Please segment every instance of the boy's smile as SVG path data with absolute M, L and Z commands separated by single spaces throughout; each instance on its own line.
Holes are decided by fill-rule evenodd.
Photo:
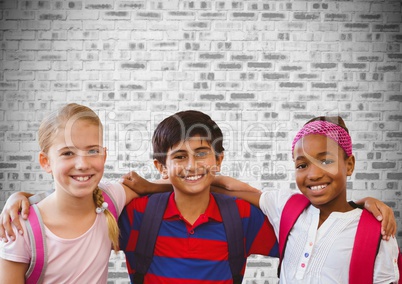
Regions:
M 162 174 L 165 178 L 168 177 L 174 188 L 182 193 L 189 194 L 197 194 L 206 191 L 209 193 L 210 186 L 216 173 L 220 170 L 220 166 L 223 156 L 221 155 L 217 157 L 216 156 L 214 151 L 209 143 L 199 136 L 195 136 L 190 138 L 175 145 L 170 149 L 168 151 L 165 166 L 161 169 Z

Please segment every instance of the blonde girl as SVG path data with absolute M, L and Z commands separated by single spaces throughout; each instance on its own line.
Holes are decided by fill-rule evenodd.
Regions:
M 106 158 L 106 150 L 103 146 L 103 129 L 99 117 L 88 107 L 76 104 L 68 104 L 45 118 L 41 123 L 38 134 L 40 150 L 39 163 L 44 170 L 53 176 L 55 191 L 37 204 L 45 229 L 45 238 L 47 253 L 47 265 L 41 279 L 45 283 L 106 283 L 111 246 L 116 252 L 118 248 L 119 229 L 116 220 L 108 209 L 102 194 L 102 189 L 114 200 L 117 213 L 120 214 L 125 204 L 137 195 L 127 188 L 118 183 L 101 182 Z M 27 273 L 32 256 L 32 248 L 28 234 L 19 234 L 15 233 L 15 242 L 1 242 L 0 247 L 0 283 L 25 283 Z M 21 222 L 22 230 L 26 232 L 26 223 Z

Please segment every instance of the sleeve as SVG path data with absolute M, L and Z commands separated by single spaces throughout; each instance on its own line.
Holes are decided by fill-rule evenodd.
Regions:
M 134 273 L 134 269 L 133 265 L 135 264 L 135 254 L 134 254 L 137 243 L 138 234 L 143 214 L 145 210 L 148 200 L 148 195 L 143 197 L 135 198 L 125 206 L 120 216 L 118 224 L 119 224 L 120 234 L 119 243 L 120 241 L 120 249 L 124 251 L 126 258 L 126 263 L 128 272 L 130 275 Z
M 116 208 L 118 215 L 120 215 L 125 205 L 126 199 L 126 197 L 125 192 L 123 187 L 120 183 L 116 182 L 112 182 L 104 180 L 102 180 L 99 184 L 99 188 L 104 191 L 115 201 L 117 208 Z
M 25 234 L 21 236 L 17 231 L 17 230 L 13 225 L 13 228 L 16 238 L 14 241 L 9 241 L 6 243 L 2 241 L 0 243 L 0 257 L 6 260 L 23 263 L 30 263 L 31 258 L 32 254 L 28 233 L 26 228 L 25 221 L 20 217 L 21 226 Z
M 397 260 L 399 252 L 398 245 L 396 240 L 393 236 L 389 241 L 381 240 L 379 250 L 376 259 L 374 267 L 374 276 L 373 283 L 377 284 L 378 283 L 397 283 L 400 276 L 398 268 Z
M 260 202 L 259 204 L 262 211 L 268 218 L 274 229 L 275 233 L 278 238 L 279 234 L 279 228 L 282 211 L 286 203 L 290 197 L 294 193 L 289 189 L 284 189 L 280 190 L 264 191 L 260 198 Z
M 278 244 L 275 235 L 274 231 L 266 216 L 262 212 L 261 210 L 251 204 L 247 203 L 249 209 L 248 214 L 245 219 L 243 214 L 242 214 L 244 230 L 246 245 L 246 251 L 247 255 L 253 254 L 257 254 L 269 256 L 278 257 Z

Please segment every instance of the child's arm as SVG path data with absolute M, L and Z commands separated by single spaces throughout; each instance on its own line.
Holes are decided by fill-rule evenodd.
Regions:
M 21 235 L 23 234 L 22 228 L 19 217 L 18 218 L 20 210 L 22 215 L 23 219 L 27 219 L 29 214 L 29 210 L 30 204 L 28 198 L 34 194 L 22 192 L 17 192 L 10 195 L 1 213 L 0 218 L 0 238 L 5 242 L 9 241 L 8 240 L 5 233 L 7 233 L 11 240 L 15 240 L 15 236 L 11 224 L 13 224 Z
M 259 208 L 259 202 L 261 191 L 253 187 L 248 184 L 227 176 L 216 176 L 212 184 L 211 188 L 213 192 L 223 193 L 227 195 L 231 195 L 245 200 Z M 124 186 L 141 195 L 148 194 L 163 192 L 172 191 L 172 185 L 166 180 L 158 180 L 154 182 L 150 182 L 138 175 L 136 172 L 133 171 L 123 176 L 122 182 Z
M 212 190 L 215 192 L 222 193 L 228 195 L 235 196 L 248 202 L 259 208 L 259 202 L 261 194 L 261 191 L 253 187 L 248 184 L 227 176 L 216 176 L 212 184 Z
M 25 274 L 28 268 L 28 264 L 24 263 L 14 262 L 0 258 L 0 283 L 5 284 L 24 284 L 25 282 Z
M 168 181 L 164 180 L 159 180 L 152 182 L 150 182 L 140 176 L 136 172 L 132 171 L 130 173 L 123 175 L 121 182 L 126 187 L 137 193 L 139 195 L 143 195 L 155 193 L 171 191 L 173 190 L 172 185 Z
M 11 225 L 14 225 L 22 236 L 23 232 L 18 216 L 20 209 L 23 218 L 27 219 L 29 212 L 29 208 L 30 204 L 28 198 L 34 194 L 22 192 L 18 192 L 12 194 L 7 201 L 0 215 L 0 239 L 7 242 L 8 240 L 5 232 L 11 240 L 15 240 L 14 232 Z M 125 191 L 126 197 L 126 205 L 133 199 L 140 196 L 140 195 L 167 191 L 171 191 L 173 187 L 169 184 L 163 184 L 164 181 L 158 181 L 154 183 L 149 182 L 134 172 L 130 172 L 130 173 L 123 175 L 121 182 Z
M 391 236 L 395 236 L 397 227 L 395 218 L 393 210 L 383 202 L 377 199 L 371 197 L 367 197 L 354 202 L 357 204 L 363 206 L 376 217 L 378 221 L 381 221 L 382 230 L 381 231 L 384 240 L 389 240 Z
M 256 206 L 259 207 L 259 201 L 261 193 L 259 190 L 245 183 L 230 177 L 224 176 L 216 176 L 213 185 L 213 190 L 225 194 L 235 196 L 239 198 L 243 199 Z M 355 203 L 363 206 L 377 218 L 377 220 L 382 221 L 382 235 L 384 240 L 389 240 L 392 235 L 393 237 L 396 233 L 396 222 L 393 211 L 391 208 L 379 200 L 371 197 L 365 197 Z

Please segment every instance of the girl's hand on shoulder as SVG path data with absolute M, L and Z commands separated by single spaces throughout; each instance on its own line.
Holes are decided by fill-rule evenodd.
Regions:
M 215 177 L 212 183 L 213 186 L 221 188 L 225 190 L 232 191 L 249 192 L 260 193 L 261 191 L 255 188 L 248 184 L 234 178 L 227 176 L 223 176 L 219 175 L 221 176 L 215 176 Z
M 366 209 L 374 215 L 378 221 L 381 221 L 381 232 L 383 240 L 389 240 L 391 236 L 394 237 L 396 233 L 397 227 L 395 218 L 393 210 L 383 202 L 377 199 L 371 197 L 367 197 L 355 202 L 359 204 L 364 204 L 365 209 Z
M 15 241 L 15 235 L 11 225 L 14 225 L 19 233 L 20 233 L 22 236 L 23 232 L 19 217 L 19 213 L 21 210 L 21 215 L 24 220 L 28 218 L 30 204 L 29 203 L 27 194 L 22 192 L 16 192 L 11 195 L 8 199 L 0 215 L 0 239 L 7 243 L 9 239 L 10 240 Z
M 149 193 L 147 191 L 152 184 L 150 182 L 143 178 L 134 171 L 132 171 L 122 176 L 121 181 L 122 184 L 126 186 L 139 195 L 143 195 Z
M 159 180 L 152 182 L 150 182 L 139 175 L 136 172 L 132 171 L 127 174 L 123 175 L 121 181 L 120 181 L 126 189 L 129 189 L 136 194 L 134 196 L 126 191 L 126 195 L 130 194 L 129 198 L 131 198 L 128 202 L 133 198 L 143 195 L 163 192 L 172 191 L 172 185 L 168 182 L 164 180 Z

